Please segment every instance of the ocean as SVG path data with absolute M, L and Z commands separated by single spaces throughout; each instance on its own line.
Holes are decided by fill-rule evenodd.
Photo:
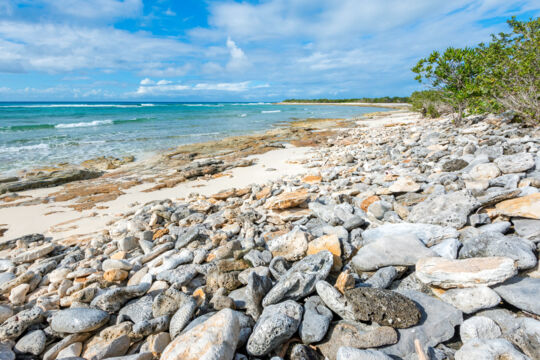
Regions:
M 101 156 L 121 157 L 131 155 L 139 158 L 160 150 L 173 148 L 179 145 L 220 139 L 227 136 L 246 134 L 264 131 L 281 122 L 296 119 L 319 118 L 348 118 L 360 116 L 365 113 L 386 110 L 381 108 L 345 106 L 311 105 L 276 105 L 268 103 L 0 103 L 0 175 L 11 175 L 22 169 L 29 169 L 67 162 L 76 164 L 89 159 Z

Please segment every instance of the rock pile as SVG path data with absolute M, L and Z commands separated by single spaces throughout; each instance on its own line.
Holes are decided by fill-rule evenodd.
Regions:
M 501 118 L 475 116 L 457 129 L 446 119 L 385 127 L 349 129 L 331 140 L 331 146 L 316 149 L 305 163 L 311 174 L 241 189 L 231 189 L 207 198 L 193 193 L 183 201 L 154 201 L 128 213 L 101 236 L 76 246 L 66 246 L 37 234 L 4 243 L 0 263 L 0 359 L 28 358 L 59 359 L 236 359 L 348 360 L 369 359 L 417 359 L 421 351 L 430 359 L 539 359 L 540 350 L 540 271 L 537 265 L 540 236 L 540 139 L 538 129 L 524 129 Z

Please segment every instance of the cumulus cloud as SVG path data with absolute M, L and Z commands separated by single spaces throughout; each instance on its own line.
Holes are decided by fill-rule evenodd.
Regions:
M 230 55 L 230 59 L 226 66 L 229 71 L 239 71 L 243 70 L 250 65 L 246 55 L 242 49 L 238 47 L 234 41 L 229 37 L 227 39 L 226 45 L 229 51 Z
M 190 85 L 176 83 L 166 80 L 161 80 L 157 82 L 145 78 L 135 93 L 131 93 L 131 95 L 136 96 L 160 95 L 165 96 L 173 96 L 179 93 L 208 91 L 227 92 L 243 92 L 251 89 L 255 89 L 269 87 L 269 84 L 258 84 L 250 81 L 221 83 L 198 83 Z

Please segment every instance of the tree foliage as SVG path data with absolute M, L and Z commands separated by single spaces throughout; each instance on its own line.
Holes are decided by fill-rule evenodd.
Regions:
M 438 111 L 445 105 L 456 115 L 455 119 L 458 124 L 464 113 L 510 110 L 526 122 L 538 123 L 540 114 L 539 76 L 540 72 L 540 23 L 538 18 L 522 22 L 513 18 L 507 22 L 512 30 L 511 34 L 502 33 L 492 36 L 492 41 L 487 44 L 481 44 L 473 48 L 448 48 L 443 52 L 434 51 L 426 58 L 420 59 L 412 69 L 417 75 L 415 79 L 427 86 L 431 92 L 412 94 L 411 101 L 426 114 L 428 107 Z

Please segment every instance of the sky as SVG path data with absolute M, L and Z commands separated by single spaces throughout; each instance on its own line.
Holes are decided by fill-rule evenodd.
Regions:
M 506 20 L 512 16 L 524 19 L 540 16 L 539 0 L 292 0 L 229 1 L 195 0 L 0 0 L 0 101 L 273 101 L 288 98 L 338 98 L 392 96 L 405 96 L 421 88 L 409 69 L 421 58 L 449 46 L 463 47 L 489 41 L 490 34 L 508 30 Z

